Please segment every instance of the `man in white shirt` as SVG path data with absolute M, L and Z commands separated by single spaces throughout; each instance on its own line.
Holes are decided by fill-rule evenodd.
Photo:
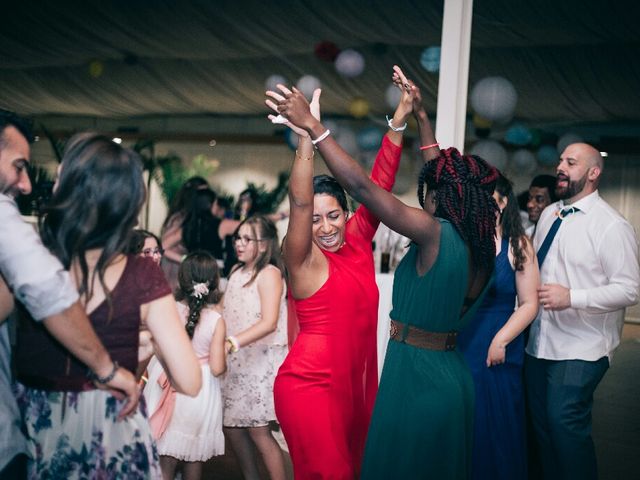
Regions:
M 557 169 L 556 192 L 560 201 L 550 205 L 542 213 L 533 239 L 540 264 L 541 284 L 539 291 L 540 310 L 531 327 L 525 363 L 525 375 L 528 403 L 541 458 L 544 478 L 573 479 L 597 479 L 597 465 L 591 433 L 591 414 L 594 391 L 608 368 L 611 357 L 619 343 L 624 319 L 625 308 L 638 302 L 640 279 L 637 238 L 631 225 L 599 196 L 597 189 L 604 163 L 599 152 L 589 144 L 577 143 L 568 146 L 563 152 Z M 555 238 L 548 232 L 556 230 Z
M 21 432 L 19 411 L 11 387 L 12 381 L 10 367 L 11 349 L 6 318 L 13 309 L 14 296 L 23 303 L 33 318 L 42 322 L 51 334 L 100 378 L 110 380 L 101 387 L 122 391 L 129 401 L 121 413 L 130 413 L 137 404 L 139 393 L 135 379 L 131 373 L 114 363 L 93 330 L 84 310 L 78 301 L 78 293 L 69 275 L 58 260 L 43 245 L 33 228 L 21 219 L 14 197 L 31 192 L 31 184 L 26 170 L 30 154 L 29 140 L 31 135 L 28 123 L 11 112 L 0 110 L 0 480 L 26 478 L 26 442 Z

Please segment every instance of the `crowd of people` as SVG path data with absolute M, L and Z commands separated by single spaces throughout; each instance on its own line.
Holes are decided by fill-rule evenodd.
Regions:
M 165 478 L 200 479 L 204 462 L 225 452 L 225 440 L 238 460 L 244 479 L 260 479 L 260 461 L 271 479 L 286 479 L 285 460 L 272 428 L 279 423 L 288 447 L 296 479 L 412 478 L 475 479 L 597 479 L 596 457 L 590 431 L 593 395 L 620 341 L 625 308 L 638 302 L 640 279 L 637 237 L 631 225 L 598 195 L 604 163 L 599 151 L 585 143 L 570 144 L 561 154 L 555 176 L 537 175 L 528 189 L 524 221 L 510 180 L 487 161 L 437 144 L 418 87 L 396 66 L 391 79 L 402 94 L 369 176 L 336 141 L 321 119 L 321 90 L 315 90 L 310 103 L 299 90 L 282 85 L 266 93 L 271 122 L 286 124 L 299 138 L 290 173 L 289 214 L 256 212 L 251 190 L 243 191 L 234 214 L 200 176 L 187 181 L 174 199 L 159 236 L 135 227 L 145 196 L 141 161 L 134 152 L 97 133 L 78 133 L 67 142 L 51 199 L 41 212 L 37 231 L 21 219 L 14 199 L 32 189 L 27 171 L 32 133 L 28 121 L 8 111 L 0 113 L 0 478 Z M 409 240 L 395 272 L 390 337 L 380 380 L 376 352 L 378 301 L 372 243 L 380 222 Z M 411 115 L 418 125 L 423 163 L 416 186 L 420 208 L 409 206 L 390 193 L 401 161 L 404 131 Z M 317 151 L 333 176 L 313 175 Z M 274 222 L 290 215 L 286 237 L 280 242 Z M 15 308 L 18 328 L 12 345 L 7 319 Z M 353 213 L 347 193 L 361 204 Z

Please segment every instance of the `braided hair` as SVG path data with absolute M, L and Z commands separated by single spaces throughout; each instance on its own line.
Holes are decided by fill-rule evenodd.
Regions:
M 219 272 L 216 259 L 206 251 L 197 251 L 187 255 L 181 264 L 178 274 L 178 287 L 175 294 L 176 300 L 187 302 L 189 312 L 185 328 L 190 338 L 193 338 L 194 331 L 200 318 L 201 311 L 205 306 L 218 303 L 222 296 L 219 290 Z
M 455 147 L 441 151 L 437 158 L 425 164 L 420 173 L 417 193 L 420 204 L 424 209 L 426 184 L 428 191 L 435 190 L 436 216 L 450 221 L 465 242 L 470 248 L 472 265 L 483 271 L 492 271 L 495 259 L 495 226 L 498 207 L 492 196 L 499 171 L 476 155 L 461 155 Z

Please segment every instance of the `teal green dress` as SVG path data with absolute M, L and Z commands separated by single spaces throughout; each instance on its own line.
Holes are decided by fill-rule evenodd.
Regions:
M 468 477 L 472 452 L 474 393 L 473 381 L 463 356 L 457 349 L 451 352 L 428 350 L 389 340 L 378 393 L 368 434 L 361 479 L 463 479 Z M 429 271 L 421 277 L 416 270 L 417 246 L 413 243 L 395 271 L 391 318 L 433 332 L 445 332 L 462 329 L 472 317 L 480 301 L 476 300 L 473 306 L 461 317 L 468 281 L 468 252 L 465 244 L 450 222 L 440 219 L 442 229 L 438 257 Z

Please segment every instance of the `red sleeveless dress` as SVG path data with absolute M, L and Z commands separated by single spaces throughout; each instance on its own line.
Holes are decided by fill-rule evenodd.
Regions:
M 306 299 L 290 299 L 297 321 L 298 334 L 275 380 L 274 390 L 276 414 L 289 448 L 296 479 L 353 479 L 359 476 L 365 440 L 377 390 L 376 334 L 378 309 L 378 290 L 376 284 L 371 242 L 380 221 L 361 205 L 346 225 L 345 244 L 335 253 L 324 251 L 329 267 L 329 276 L 323 287 Z M 400 160 L 401 148 L 390 142 L 385 136 L 371 175 L 372 180 L 387 190 L 391 190 Z

